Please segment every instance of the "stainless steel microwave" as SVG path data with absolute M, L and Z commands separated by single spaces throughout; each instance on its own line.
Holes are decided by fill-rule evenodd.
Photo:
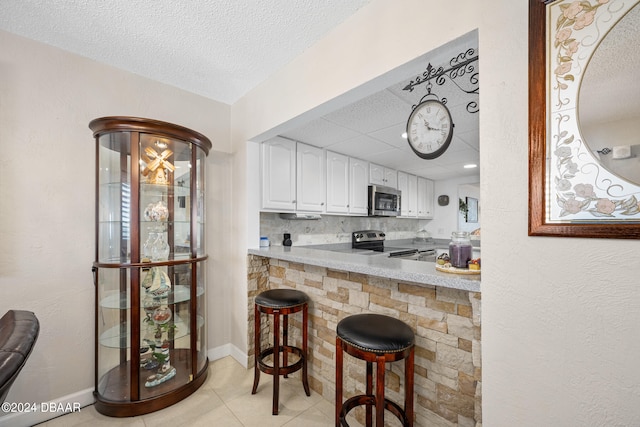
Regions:
M 370 185 L 368 188 L 368 216 L 399 216 L 401 212 L 401 191 L 390 187 L 375 185 Z

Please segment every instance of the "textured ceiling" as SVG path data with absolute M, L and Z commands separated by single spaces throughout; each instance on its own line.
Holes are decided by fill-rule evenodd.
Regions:
M 371 0 L 86 0 L 0 0 L 0 29 L 48 44 L 224 103 L 231 104 L 311 46 Z

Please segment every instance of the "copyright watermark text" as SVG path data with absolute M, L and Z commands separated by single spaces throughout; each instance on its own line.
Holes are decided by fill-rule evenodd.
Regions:
M 0 408 L 3 413 L 27 413 L 31 412 L 52 413 L 62 413 L 81 412 L 81 406 L 79 402 L 69 402 L 65 403 L 55 402 L 43 402 L 39 403 L 33 402 L 3 402 Z

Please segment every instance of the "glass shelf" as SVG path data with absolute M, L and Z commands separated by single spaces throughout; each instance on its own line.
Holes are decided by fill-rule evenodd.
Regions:
M 99 342 L 101 346 L 111 348 L 131 348 L 130 331 L 122 328 L 126 328 L 129 323 L 120 323 L 122 324 L 117 324 L 104 331 L 99 338 Z M 178 314 L 173 314 L 173 323 L 176 327 L 173 340 L 188 336 L 190 333 L 189 323 L 184 320 L 182 315 Z M 198 329 L 204 327 L 204 316 L 196 316 L 197 326 Z M 141 332 L 154 327 L 143 320 L 141 323 Z M 125 336 L 121 335 L 122 330 L 126 330 L 127 331 Z
M 121 310 L 130 308 L 128 294 L 124 293 L 115 293 L 104 297 L 99 303 L 100 307 L 114 309 L 119 309 Z M 190 300 L 190 286 L 177 285 L 173 287 L 173 291 L 169 296 L 168 301 L 171 301 L 171 296 L 173 297 L 173 301 L 167 303 L 170 305 Z M 204 296 L 204 289 L 200 287 L 196 289 L 196 297 Z M 139 306 L 143 307 L 143 300 Z

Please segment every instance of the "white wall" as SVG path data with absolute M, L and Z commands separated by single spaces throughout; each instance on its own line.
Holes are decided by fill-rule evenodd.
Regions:
M 227 202 L 231 193 L 230 107 L 207 99 L 81 58 L 71 54 L 0 31 L 0 230 L 0 315 L 9 309 L 34 310 L 41 323 L 40 335 L 30 359 L 8 395 L 8 402 L 48 402 L 65 396 L 92 401 L 91 392 L 94 386 L 94 288 L 91 271 L 95 250 L 95 142 L 87 123 L 94 118 L 111 115 L 127 115 L 145 117 L 176 123 L 197 130 L 212 139 L 214 149 L 208 156 L 207 197 L 208 250 L 211 259 L 208 264 L 209 349 L 229 343 L 227 294 L 230 277 L 226 255 L 230 233 L 224 222 L 230 222 L 230 209 Z
M 434 206 L 434 219 L 428 222 L 425 228 L 434 238 L 449 239 L 453 231 L 460 229 L 458 220 L 460 215 L 458 202 L 460 187 L 466 184 L 477 183 L 480 179 L 478 175 L 474 175 L 444 180 L 436 181 L 434 187 Z M 449 204 L 446 206 L 440 206 L 437 201 L 439 195 L 449 195 Z M 474 225 L 472 230 L 481 226 L 481 223 Z
M 640 425 L 639 393 L 640 373 L 636 360 L 640 345 L 637 338 L 640 321 L 640 260 L 637 241 L 527 237 L 528 197 L 528 103 L 528 5 L 526 1 L 498 0 L 492 2 L 432 0 L 407 0 L 399 2 L 377 1 L 364 8 L 339 28 L 233 106 L 233 141 L 238 167 L 242 164 L 247 139 L 299 121 L 348 102 L 340 96 L 354 88 L 361 93 L 372 79 L 476 27 L 479 31 L 480 73 L 481 78 L 480 111 L 483 289 L 483 420 L 485 426 L 543 426 Z M 234 176 L 234 207 L 245 208 L 247 193 L 256 190 L 241 187 L 247 176 Z M 255 230 L 255 217 L 242 217 L 236 229 L 246 243 L 248 229 Z M 246 335 L 246 325 L 240 327 L 233 336 Z M 246 252 L 238 245 L 236 255 L 239 260 Z M 237 278 L 245 274 L 239 266 Z

